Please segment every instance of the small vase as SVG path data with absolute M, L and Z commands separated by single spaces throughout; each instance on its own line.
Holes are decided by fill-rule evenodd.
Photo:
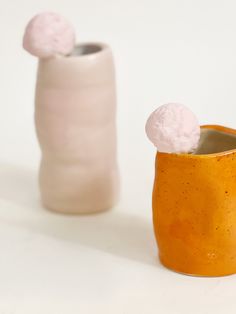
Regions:
M 37 135 L 42 153 L 39 175 L 39 182 L 42 202 L 46 208 L 59 212 L 75 214 L 99 212 L 110 208 L 117 202 L 119 191 L 119 178 L 117 162 L 116 144 L 116 91 L 113 59 L 111 49 L 105 44 L 94 43 L 77 46 L 71 56 L 44 59 L 39 61 L 36 89 L 35 104 L 35 121 Z
M 236 273 L 236 130 L 231 129 L 220 126 L 202 126 L 201 131 L 201 137 L 199 147 L 195 154 L 177 154 L 157 153 L 156 162 L 156 173 L 153 192 L 153 219 L 156 238 L 158 244 L 160 260 L 166 267 L 178 272 L 191 275 L 206 276 L 222 276 Z

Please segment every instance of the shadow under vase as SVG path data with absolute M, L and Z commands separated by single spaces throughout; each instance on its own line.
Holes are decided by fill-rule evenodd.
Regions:
M 43 209 L 40 204 L 37 183 L 37 174 L 32 171 L 15 167 L 8 165 L 2 165 L 0 168 L 0 198 L 9 204 L 13 204 L 14 210 L 10 212 L 0 210 L 1 216 L 1 220 L 9 224 L 14 225 L 19 228 L 23 228 L 29 230 L 32 234 L 37 233 L 68 242 L 81 245 L 134 261 L 156 266 L 160 265 L 157 260 L 156 255 L 156 246 L 153 234 L 151 218 L 149 220 L 139 216 L 128 214 L 118 208 L 108 212 L 85 216 L 71 216 L 53 213 Z

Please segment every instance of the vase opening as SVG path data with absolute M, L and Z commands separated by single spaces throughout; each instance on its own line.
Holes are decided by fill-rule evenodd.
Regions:
M 104 46 L 102 44 L 90 43 L 86 44 L 82 44 L 76 45 L 74 49 L 70 55 L 68 56 L 81 56 L 93 54 L 100 52 L 104 49 Z
M 226 132 L 219 130 L 207 128 L 202 128 L 201 130 L 201 134 L 199 143 L 198 147 L 194 153 L 196 155 L 209 154 L 218 153 L 222 152 L 236 149 L 236 135 Z

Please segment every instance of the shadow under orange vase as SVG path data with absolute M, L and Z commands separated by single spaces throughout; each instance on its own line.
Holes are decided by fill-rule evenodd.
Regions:
M 153 220 L 155 234 L 159 249 L 159 256 L 162 264 L 168 268 L 181 273 L 198 276 L 222 276 L 236 273 L 236 130 L 216 125 L 201 126 L 201 136 L 198 148 L 194 154 L 181 154 L 157 153 L 155 167 L 155 178 L 153 192 Z

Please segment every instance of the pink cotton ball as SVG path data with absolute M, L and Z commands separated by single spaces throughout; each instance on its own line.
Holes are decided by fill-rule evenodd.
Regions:
M 40 14 L 39 14 L 32 18 L 26 27 L 24 36 L 23 41 L 23 47 L 31 54 L 40 58 L 46 58 L 54 56 L 58 54 L 65 55 L 69 54 L 72 51 L 75 44 L 75 34 L 73 26 L 63 17 L 57 14 L 50 12 L 45 12 Z
M 200 127 L 197 119 L 195 115 L 185 106 L 181 104 L 170 103 L 161 106 L 154 111 L 150 116 L 147 121 L 146 126 L 146 132 L 148 137 L 152 143 L 156 146 L 158 151 L 162 152 L 171 153 L 189 153 L 193 151 L 197 148 L 200 136 Z

